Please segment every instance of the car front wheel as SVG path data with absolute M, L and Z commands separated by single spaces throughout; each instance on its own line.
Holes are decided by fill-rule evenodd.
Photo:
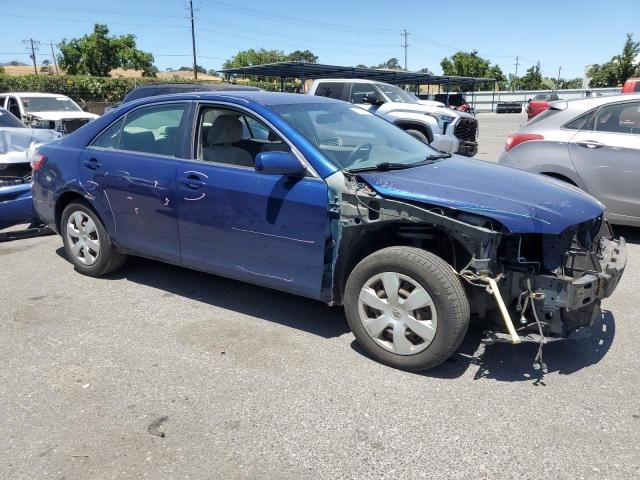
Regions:
M 432 253 L 417 248 L 405 247 L 389 247 L 376 252 L 365 258 L 354 268 L 347 282 L 344 298 L 344 306 L 348 322 L 359 344 L 373 357 L 382 363 L 396 368 L 413 371 L 427 370 L 444 362 L 460 345 L 468 328 L 470 312 L 469 302 L 461 282 L 446 262 Z
M 62 215 L 60 232 L 62 236 L 66 253 L 78 272 L 91 276 L 101 276 L 116 270 L 123 266 L 127 256 L 117 251 L 99 217 L 89 205 L 78 202 L 74 202 L 65 207 Z

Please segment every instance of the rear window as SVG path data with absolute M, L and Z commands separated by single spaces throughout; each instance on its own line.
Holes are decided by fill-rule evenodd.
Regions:
M 550 109 L 545 110 L 531 119 L 525 124 L 528 126 L 532 125 L 559 112 L 562 110 L 548 108 Z
M 316 96 L 321 96 L 341 100 L 343 97 L 343 93 L 347 84 L 343 82 L 323 82 L 318 84 L 315 93 Z

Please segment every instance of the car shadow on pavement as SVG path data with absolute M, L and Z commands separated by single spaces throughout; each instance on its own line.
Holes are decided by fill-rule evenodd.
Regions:
M 479 322 L 472 324 L 459 349 L 445 362 L 436 368 L 416 374 L 432 378 L 451 379 L 460 378 L 469 368 L 477 367 L 473 380 L 488 379 L 508 382 L 529 381 L 536 385 L 544 385 L 545 372 L 535 366 L 534 361 L 539 347 L 538 343 L 525 343 L 518 345 L 512 345 L 508 343 L 497 343 L 486 346 L 483 342 L 485 324 Z M 601 318 L 594 326 L 592 336 L 578 340 L 559 341 L 546 344 L 543 348 L 543 359 L 547 367 L 546 374 L 554 372 L 563 375 L 568 375 L 599 362 L 605 355 L 612 345 L 615 333 L 615 321 L 611 312 L 604 311 Z M 360 346 L 354 341 L 351 348 L 364 356 L 368 356 Z
M 634 227 L 625 226 L 621 226 L 613 225 L 614 237 L 623 236 L 627 242 L 631 244 L 640 244 L 640 228 Z
M 202 302 L 206 304 L 252 316 L 327 338 L 337 337 L 350 331 L 342 309 L 329 307 L 320 302 L 294 295 L 186 268 L 137 257 L 129 257 L 124 268 L 101 278 L 107 280 L 115 280 L 124 279 L 161 290 L 168 293 Z M 68 260 L 63 248 L 59 248 L 56 254 Z

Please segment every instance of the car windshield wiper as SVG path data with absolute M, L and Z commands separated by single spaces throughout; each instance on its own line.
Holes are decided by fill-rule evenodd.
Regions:
M 381 171 L 398 170 L 402 169 L 411 168 L 417 164 L 410 164 L 387 162 L 381 162 L 367 167 L 363 167 L 351 169 L 346 169 L 347 172 L 352 173 L 371 171 Z
M 440 153 L 438 154 L 432 154 L 425 157 L 425 161 L 430 161 L 440 159 L 450 158 L 453 155 L 450 153 Z
M 452 156 L 450 153 L 442 153 L 438 154 L 434 154 L 426 156 L 425 159 L 417 162 L 407 164 L 403 163 L 385 162 L 381 162 L 371 166 L 352 169 L 346 169 L 347 172 L 352 173 L 371 171 L 385 171 L 405 169 L 426 165 L 440 159 L 448 158 Z

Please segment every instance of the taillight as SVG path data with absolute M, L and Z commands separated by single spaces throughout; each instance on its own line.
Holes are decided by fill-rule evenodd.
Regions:
M 31 165 L 32 169 L 34 172 L 40 170 L 43 165 L 44 165 L 46 158 L 44 155 L 38 154 L 34 154 L 32 157 L 31 161 Z
M 515 133 L 508 136 L 505 145 L 505 149 L 508 153 L 510 151 L 518 145 L 522 143 L 527 141 L 538 140 L 542 140 L 545 138 L 541 135 L 537 134 Z

